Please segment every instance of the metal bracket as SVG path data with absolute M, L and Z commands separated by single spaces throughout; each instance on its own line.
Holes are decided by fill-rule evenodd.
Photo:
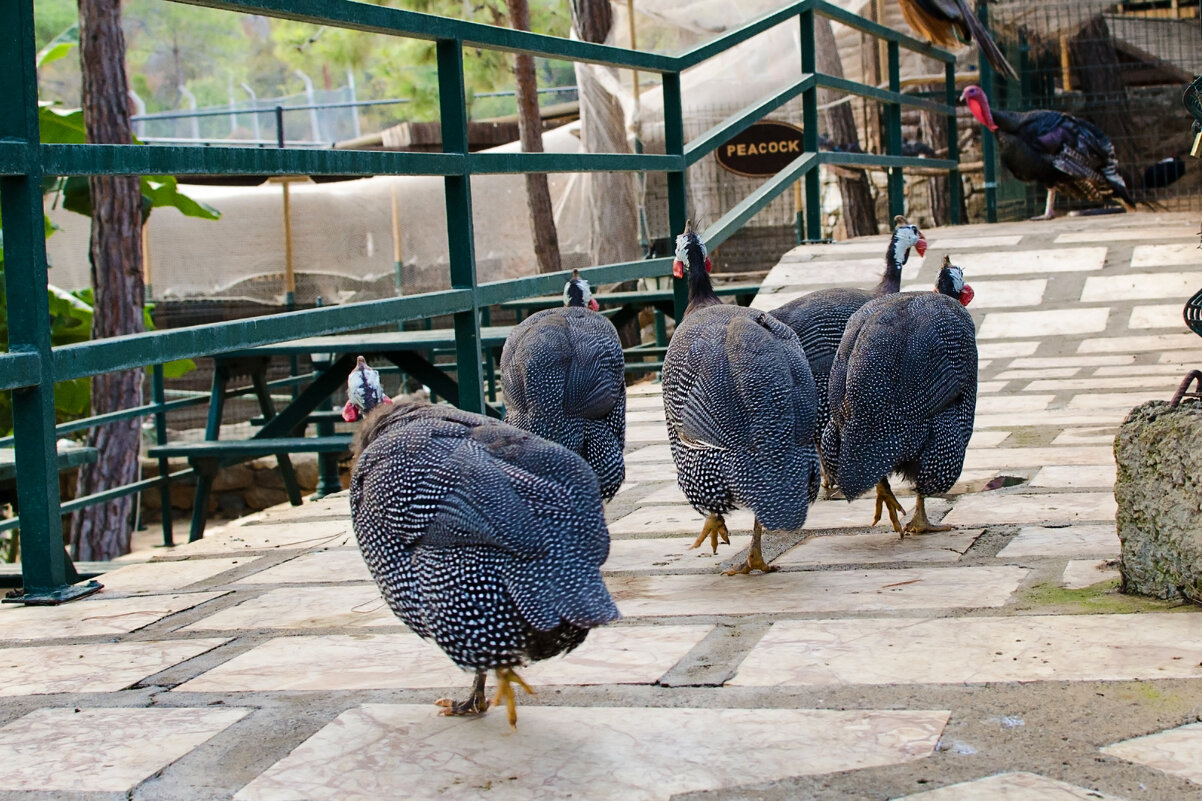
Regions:
M 28 606 L 54 606 L 91 595 L 103 588 L 102 584 L 94 579 L 82 584 L 70 584 L 47 591 L 30 593 L 17 590 L 4 597 L 0 602 L 8 604 L 22 604 Z

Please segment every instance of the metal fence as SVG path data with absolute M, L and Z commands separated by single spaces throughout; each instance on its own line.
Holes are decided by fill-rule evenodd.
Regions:
M 168 360 L 201 357 L 304 337 L 363 329 L 365 319 L 374 325 L 453 314 L 461 407 L 478 413 L 484 409 L 480 329 L 482 312 L 503 301 L 559 291 L 567 277 L 565 272 L 480 285 L 476 275 L 470 176 L 474 174 L 611 171 L 662 173 L 667 175 L 667 215 L 671 232 L 682 231 L 687 216 L 686 169 L 724 142 L 793 99 L 802 98 L 805 152 L 706 228 L 702 236 L 713 249 L 800 179 L 805 185 L 805 228 L 812 239 L 821 236 L 818 165 L 832 163 L 889 168 L 890 209 L 902 213 L 905 167 L 947 168 L 958 188 L 953 56 L 819 0 L 801 0 L 676 57 L 563 39 L 343 0 L 196 0 L 202 6 L 435 41 L 444 153 L 418 153 L 222 147 L 39 144 L 33 0 L 0 3 L 0 70 L 10 88 L 0 98 L 0 202 L 2 206 L 10 339 L 9 352 L 0 356 L 0 390 L 12 390 L 20 519 L 4 521 L 3 529 L 20 528 L 24 603 L 58 603 L 85 592 L 68 581 L 75 575 L 63 545 L 61 516 L 67 510 L 156 487 L 165 492 L 170 477 L 152 479 L 60 504 L 56 456 L 53 382 L 150 366 L 157 374 Z M 104 174 L 349 175 L 404 174 L 443 177 L 451 290 L 101 340 L 53 348 L 50 341 L 42 194 L 43 176 Z M 665 112 L 665 154 L 470 153 L 468 147 L 464 71 L 464 47 L 524 53 L 661 74 Z M 797 82 L 772 96 L 762 98 L 686 143 L 681 107 L 681 72 L 774 26 L 799 24 L 801 60 Z M 818 152 L 818 88 L 822 87 L 880 101 L 887 125 L 887 155 Z M 890 84 L 887 90 L 817 73 L 814 44 L 815 13 L 853 27 L 887 42 Z M 919 106 L 946 116 L 952 146 L 946 160 L 902 157 L 901 106 Z M 923 53 L 947 65 L 945 103 L 901 94 L 898 63 L 901 46 Z M 582 273 L 595 284 L 669 275 L 670 257 L 589 268 Z M 154 416 L 159 424 L 171 407 L 157 392 L 152 404 L 70 424 L 72 430 L 128 418 Z M 678 279 L 674 286 L 678 317 L 687 303 L 687 285 Z

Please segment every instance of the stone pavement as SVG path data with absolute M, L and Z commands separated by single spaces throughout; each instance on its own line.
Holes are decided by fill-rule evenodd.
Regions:
M 955 531 L 901 540 L 885 527 L 869 528 L 871 502 L 819 501 L 803 532 L 769 534 L 764 554 L 783 569 L 768 576 L 721 576 L 748 542 L 750 515 L 731 515 L 732 543 L 717 554 L 686 550 L 702 522 L 676 489 L 657 384 L 640 384 L 630 392 L 628 482 L 608 510 L 613 544 L 605 572 L 625 619 L 592 635 L 577 652 L 523 671 L 539 694 L 521 699 L 516 732 L 495 712 L 476 720 L 437 717 L 434 698 L 464 693 L 470 681 L 436 649 L 408 632 L 385 608 L 353 545 L 345 493 L 294 509 L 278 507 L 104 576 L 105 590 L 88 600 L 50 609 L 0 607 L 0 798 L 375 801 L 379 799 L 773 799 L 1173 799 L 1202 796 L 1202 618 L 1196 608 L 1117 595 L 1113 437 L 1128 408 L 1149 398 L 1168 399 L 1186 368 L 1202 366 L 1202 342 L 1181 324 L 1181 305 L 1202 283 L 1193 217 L 1143 214 L 930 231 L 926 265 L 906 267 L 906 287 L 928 288 L 948 251 L 976 290 L 982 394 L 964 476 L 950 495 L 929 505 Z M 768 277 L 756 305 L 767 309 L 825 283 L 872 285 L 881 269 L 885 238 L 793 250 Z

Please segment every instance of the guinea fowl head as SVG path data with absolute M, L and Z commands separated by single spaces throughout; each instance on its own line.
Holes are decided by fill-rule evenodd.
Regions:
M 721 302 L 714 293 L 709 274 L 713 267 L 705 245 L 689 219 L 686 223 L 685 231 L 677 237 L 673 274 L 677 278 L 688 278 L 690 301 L 688 310 Z
M 347 401 L 343 410 L 343 419 L 348 422 L 355 422 L 379 405 L 393 402 L 384 392 L 378 372 L 368 366 L 363 356 L 358 356 L 355 368 L 347 378 Z
M 979 86 L 969 85 L 963 92 L 961 98 L 966 104 L 975 118 L 990 131 L 995 132 L 999 129 L 995 121 L 985 92 Z
M 899 264 L 904 264 L 908 258 L 910 248 L 914 248 L 918 253 L 920 257 L 925 256 L 927 248 L 927 242 L 916 225 L 909 223 L 905 217 L 898 215 L 894 218 L 895 227 L 891 242 L 892 251 L 895 259 Z
M 970 285 L 965 283 L 963 273 L 961 268 L 952 264 L 949 256 L 945 256 L 943 265 L 938 276 L 935 291 L 958 300 L 964 306 L 968 306 L 975 294 Z
M 599 310 L 599 304 L 592 296 L 590 286 L 588 281 L 580 277 L 579 270 L 574 269 L 570 279 L 565 285 L 563 294 L 565 307 L 586 307 L 594 311 Z

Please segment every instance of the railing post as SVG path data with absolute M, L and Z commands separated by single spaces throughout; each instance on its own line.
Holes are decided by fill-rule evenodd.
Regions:
M 984 184 L 986 199 L 986 222 L 997 223 L 997 179 L 996 148 L 994 136 L 989 131 L 982 131 L 982 150 L 984 169 Z M 979 58 L 979 68 L 981 87 L 991 104 L 996 97 L 993 90 L 994 78 L 994 70 L 982 53 Z M 977 7 L 977 14 L 983 25 L 988 29 L 988 0 L 979 0 Z
M 960 156 L 959 149 L 956 107 L 958 103 L 955 75 L 955 62 L 946 64 L 945 103 L 954 109 L 947 119 L 947 135 L 948 149 L 947 158 L 958 163 Z M 948 175 L 950 221 L 953 226 L 965 222 L 961 219 L 962 187 L 962 179 L 960 170 L 953 168 Z
M 56 604 L 99 590 L 98 582 L 73 587 L 69 582 L 77 577 L 63 546 L 55 430 L 54 377 L 47 292 L 47 271 L 42 190 L 43 173 L 40 160 L 35 33 L 32 0 L 14 0 L 0 4 L 0 73 L 8 76 L 8 89 L 0 97 L 0 138 L 25 142 L 23 174 L 0 178 L 0 204 L 3 208 L 3 233 L 10 352 L 36 353 L 42 366 L 39 385 L 12 390 L 12 402 L 20 529 L 23 595 L 13 601 L 29 604 Z
M 821 197 L 820 174 L 818 167 L 814 166 L 805 175 L 805 198 L 806 238 L 811 241 L 822 240 L 821 215 Z M 819 153 L 818 95 L 816 85 L 802 92 L 803 126 L 803 148 L 808 153 Z M 807 6 L 800 14 L 800 49 L 802 74 L 816 74 L 815 26 L 813 6 Z
M 886 105 L 887 153 L 891 156 L 902 156 L 902 136 L 901 107 L 899 103 L 890 103 Z M 902 167 L 889 167 L 887 180 L 890 218 L 905 214 L 904 177 Z M 896 41 L 890 41 L 887 48 L 888 54 L 888 72 L 889 90 L 896 93 L 901 91 L 900 72 L 900 46 Z
M 681 157 L 681 168 L 667 173 L 668 204 L 670 235 L 673 239 L 683 231 L 688 216 L 686 170 L 683 165 L 684 139 L 682 102 L 679 72 L 663 73 L 662 89 L 664 104 L 665 136 L 665 154 Z M 686 280 L 674 279 L 674 305 L 676 326 L 681 324 L 688 302 L 688 286 Z
M 162 515 L 163 545 L 167 547 L 174 546 L 172 512 L 169 477 L 170 470 L 168 458 L 162 457 L 158 459 L 159 477 L 158 483 Z M 162 408 L 165 401 L 164 372 L 162 364 L 154 364 L 152 370 L 152 400 L 156 407 L 154 414 L 155 438 L 157 446 L 165 445 L 167 441 L 166 426 L 166 415 Z
M 452 288 L 472 290 L 472 309 L 454 314 L 459 407 L 465 411 L 483 413 L 485 409 L 479 322 L 479 306 L 476 294 L 477 282 L 474 248 L 470 176 L 467 166 L 467 155 L 469 151 L 462 42 L 444 39 L 436 42 L 443 152 L 460 153 L 464 156 L 464 174 L 445 176 L 444 183 L 451 282 Z

